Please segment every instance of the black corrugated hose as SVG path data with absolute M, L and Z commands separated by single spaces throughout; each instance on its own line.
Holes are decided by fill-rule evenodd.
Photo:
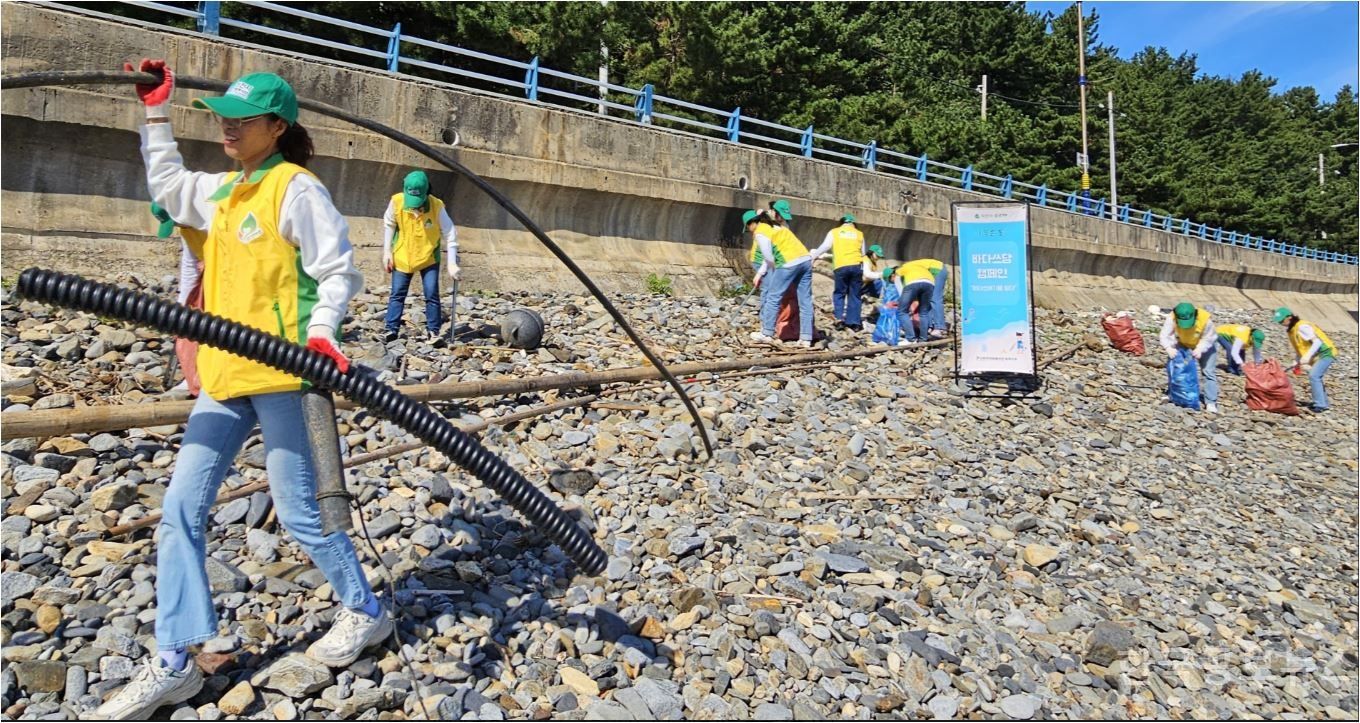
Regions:
M 348 122 L 386 137 L 411 148 L 466 178 L 522 223 L 549 251 L 561 261 L 601 304 L 606 311 L 676 392 L 687 409 L 701 438 L 709 459 L 713 457 L 713 446 L 707 430 L 694 403 L 660 358 L 651 350 L 607 297 L 572 259 L 527 215 L 491 184 L 443 152 L 415 138 L 383 124 L 356 115 L 331 105 L 300 97 L 298 103 L 300 108 Z M 161 77 L 149 73 L 116 71 L 41 71 L 0 77 L 0 90 L 50 86 L 151 83 L 160 83 Z M 230 84 L 216 79 L 175 75 L 175 86 L 189 89 L 223 92 Z
M 254 360 L 332 391 L 393 422 L 430 444 L 486 484 L 560 547 L 588 574 L 597 574 L 605 569 L 608 557 L 595 541 L 545 494 L 506 463 L 427 406 L 378 381 L 372 370 L 354 363 L 345 374 L 325 355 L 237 322 L 160 299 L 152 295 L 49 270 L 30 268 L 21 273 L 15 288 L 20 297 L 115 318 L 211 346 Z

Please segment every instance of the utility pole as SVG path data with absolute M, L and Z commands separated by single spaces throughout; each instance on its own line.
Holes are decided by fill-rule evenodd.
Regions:
M 988 76 L 985 74 L 982 75 L 982 82 L 980 87 L 982 99 L 981 102 L 981 117 L 984 123 L 987 119 L 988 81 Z
M 1324 159 L 1325 157 L 1323 153 L 1318 153 L 1318 174 L 1319 186 L 1322 187 L 1325 185 L 1325 163 Z
M 1109 132 L 1110 198 L 1110 216 L 1113 221 L 1116 217 L 1116 210 L 1118 205 L 1116 171 L 1115 121 L 1115 115 L 1112 91 L 1107 91 L 1108 122 Z
M 601 31 L 600 35 L 601 39 L 601 63 L 598 77 L 599 81 L 598 94 L 601 101 L 598 106 L 599 115 L 607 115 L 607 107 L 604 102 L 607 100 L 608 66 L 609 51 L 605 39 L 604 25 L 608 19 L 608 0 L 601 0 L 602 14 Z
M 1082 195 L 1084 208 L 1089 212 L 1090 200 L 1089 154 L 1088 145 L 1086 109 L 1086 93 L 1087 79 L 1085 73 L 1084 42 L 1084 14 L 1082 2 L 1078 0 L 1077 4 L 1078 14 L 1078 29 L 1080 105 L 1082 145 Z

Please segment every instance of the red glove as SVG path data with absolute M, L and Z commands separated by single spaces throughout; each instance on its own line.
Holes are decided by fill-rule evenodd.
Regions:
M 145 84 L 139 83 L 135 85 L 137 94 L 144 104 L 149 107 L 159 106 L 166 103 L 174 86 L 174 74 L 163 59 L 141 59 L 139 71 L 162 76 L 161 82 L 154 84 Z M 124 63 L 123 69 L 131 73 L 135 70 L 131 63 Z
M 895 301 L 887 302 L 883 305 L 887 309 L 899 309 L 899 302 Z
M 1297 365 L 1292 368 L 1293 375 L 1302 375 L 1302 367 L 1299 365 Z
M 310 350 L 318 352 L 332 359 L 342 373 L 347 373 L 350 366 L 350 361 L 343 354 L 332 340 L 325 337 L 318 336 L 309 338 L 306 347 Z

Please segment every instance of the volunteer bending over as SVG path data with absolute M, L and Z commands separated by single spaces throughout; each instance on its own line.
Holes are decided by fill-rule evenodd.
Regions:
M 1309 375 L 1312 398 L 1311 410 L 1315 412 L 1324 412 L 1330 407 L 1323 382 L 1323 377 L 1334 361 L 1336 348 L 1326 333 L 1311 323 L 1303 320 L 1285 307 L 1279 307 L 1275 313 L 1274 320 L 1287 328 L 1290 341 L 1296 352 L 1295 375 L 1306 369 Z
M 1197 360 L 1204 378 L 1203 397 L 1206 403 L 1205 411 L 1216 414 L 1219 389 L 1216 373 L 1216 345 L 1217 335 L 1209 312 L 1196 307 L 1188 302 L 1182 302 L 1175 307 L 1172 314 L 1167 316 L 1160 333 L 1160 341 L 1171 360 L 1176 357 L 1179 348 L 1190 349 L 1193 357 Z
M 136 86 L 149 118 L 141 133 L 150 194 L 178 224 L 207 231 L 202 254 L 205 311 L 282 336 L 328 356 L 344 372 L 350 364 L 336 345 L 337 329 L 348 304 L 361 287 L 346 224 L 321 182 L 305 168 L 313 153 L 310 137 L 297 122 L 298 104 L 292 88 L 278 75 L 254 72 L 235 81 L 223 95 L 193 102 L 212 111 L 221 128 L 223 150 L 240 168 L 226 175 L 185 170 L 166 114 L 174 76 L 163 61 L 142 61 L 140 71 L 163 76 L 159 83 Z M 204 679 L 190 657 L 189 647 L 218 636 L 218 620 L 205 567 L 207 517 L 218 488 L 246 439 L 258 422 L 262 431 L 270 489 L 278 519 L 328 579 L 342 604 L 328 633 L 311 645 L 306 654 L 331 667 L 343 667 L 390 634 L 393 623 L 366 580 L 350 539 L 342 531 L 324 535 L 317 503 L 313 456 L 304 431 L 301 380 L 206 345 L 199 347 L 197 363 L 203 389 L 189 418 L 171 481 L 163 500 L 156 564 L 156 655 L 140 669 L 130 683 L 92 714 L 100 719 L 145 719 L 159 707 L 184 701 L 199 693 Z

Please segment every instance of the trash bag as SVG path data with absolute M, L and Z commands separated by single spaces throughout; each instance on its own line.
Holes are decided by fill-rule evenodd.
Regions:
M 1143 356 L 1145 352 L 1145 346 L 1143 338 L 1134 325 L 1132 317 L 1127 316 L 1117 317 L 1107 314 L 1101 318 L 1101 323 L 1112 345 L 1118 350 L 1138 356 Z
M 798 341 L 800 337 L 800 315 L 799 311 L 796 285 L 791 285 L 786 292 L 781 301 L 775 329 L 775 338 L 784 341 Z M 812 333 L 812 340 L 817 340 L 823 337 L 817 330 L 814 317 Z
M 1248 363 L 1244 365 L 1244 373 L 1246 377 L 1246 403 L 1249 409 L 1266 411 L 1289 415 L 1300 415 L 1300 410 L 1296 407 L 1294 389 L 1283 368 L 1276 359 L 1267 359 L 1261 364 Z
M 1196 410 L 1200 410 L 1199 364 L 1189 349 L 1179 348 L 1175 358 L 1168 361 L 1167 367 L 1169 382 L 1168 396 L 1173 403 L 1179 406 Z
M 174 341 L 174 350 L 181 373 L 187 385 L 189 395 L 196 398 L 202 389 L 196 363 L 198 343 L 191 340 L 176 337 Z M 203 284 L 201 278 L 191 291 L 185 304 L 189 309 L 203 310 Z
M 887 308 L 887 303 L 899 301 L 899 293 L 894 284 L 885 283 L 882 301 L 879 305 L 879 313 L 872 336 L 872 341 L 878 343 L 885 343 L 891 345 L 896 345 L 901 334 L 900 321 L 896 308 Z

